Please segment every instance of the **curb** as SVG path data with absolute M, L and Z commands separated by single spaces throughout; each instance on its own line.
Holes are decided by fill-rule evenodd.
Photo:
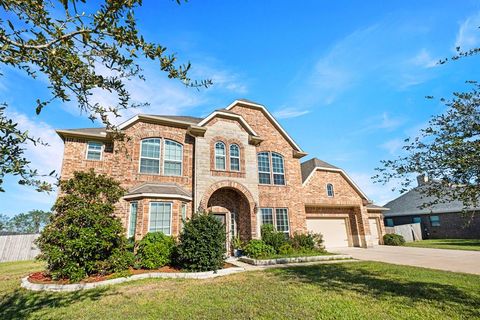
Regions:
M 321 256 L 312 256 L 300 257 L 284 258 L 268 259 L 264 260 L 254 259 L 246 257 L 240 257 L 239 260 L 246 263 L 257 266 L 264 266 L 280 264 L 300 263 L 311 262 L 324 261 L 341 260 L 352 259 L 352 256 L 348 255 L 323 255 Z
M 27 290 L 38 291 L 67 292 L 90 289 L 127 282 L 143 279 L 153 278 L 186 279 L 206 279 L 219 277 L 241 272 L 245 271 L 245 269 L 241 267 L 233 267 L 231 268 L 218 270 L 217 272 L 211 271 L 186 273 L 182 272 L 174 273 L 160 273 L 156 272 L 133 275 L 126 277 L 105 280 L 97 282 L 87 283 L 65 284 L 47 284 L 33 283 L 28 280 L 28 276 L 21 279 L 21 286 Z

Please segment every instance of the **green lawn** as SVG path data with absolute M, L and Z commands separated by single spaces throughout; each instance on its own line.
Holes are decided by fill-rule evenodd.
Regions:
M 428 239 L 430 240 L 425 240 L 413 242 L 406 243 L 406 246 L 413 247 L 435 248 L 442 249 L 468 250 L 480 251 L 480 239 Z
M 36 293 L 19 288 L 19 279 L 29 272 L 41 269 L 41 264 L 30 262 L 0 264 L 0 319 L 199 319 L 314 319 L 455 319 L 480 318 L 480 276 L 369 262 L 357 262 L 330 264 L 302 267 L 269 269 L 265 271 L 246 272 L 216 279 L 202 280 L 174 280 L 148 279 L 105 288 L 73 293 Z

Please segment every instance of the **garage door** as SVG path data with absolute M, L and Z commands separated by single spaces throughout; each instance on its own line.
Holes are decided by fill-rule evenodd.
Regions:
M 369 218 L 369 222 L 371 235 L 372 241 L 374 245 L 378 245 L 379 243 L 379 235 L 378 230 L 377 219 L 375 218 Z
M 348 240 L 346 223 L 345 219 L 324 219 L 307 219 L 307 230 L 310 232 L 321 233 L 323 236 L 325 248 L 342 247 L 348 247 Z

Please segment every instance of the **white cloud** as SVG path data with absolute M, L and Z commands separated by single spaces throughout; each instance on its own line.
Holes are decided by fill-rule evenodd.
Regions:
M 399 191 L 392 191 L 393 188 L 397 186 L 395 182 L 390 182 L 385 185 L 378 183 L 373 183 L 373 180 L 371 178 L 374 174 L 370 173 L 358 172 L 354 172 L 348 175 L 352 176 L 351 177 L 360 188 L 375 204 L 379 205 L 383 205 L 399 196 Z
M 428 50 L 424 48 L 422 48 L 414 57 L 409 60 L 409 63 L 413 64 L 414 66 L 418 66 L 424 68 L 432 68 L 438 66 L 438 61 L 441 59 L 436 58 L 432 58 L 432 57 Z
M 462 51 L 468 50 L 473 48 L 479 46 L 480 42 L 480 29 L 479 31 L 480 23 L 480 11 L 464 20 L 461 24 L 456 38 L 454 51 L 456 47 L 460 47 Z
M 354 132 L 354 134 L 374 132 L 374 131 L 381 130 L 391 131 L 399 127 L 405 122 L 403 118 L 397 118 L 393 117 L 386 112 L 366 119 L 361 129 Z
M 280 109 L 274 112 L 273 114 L 276 118 L 281 119 L 293 118 L 301 116 L 309 113 L 309 110 L 300 110 L 295 108 L 285 107 L 287 108 Z
M 396 138 L 387 141 L 380 146 L 382 148 L 386 150 L 387 150 L 390 155 L 395 155 L 405 144 L 404 139 Z

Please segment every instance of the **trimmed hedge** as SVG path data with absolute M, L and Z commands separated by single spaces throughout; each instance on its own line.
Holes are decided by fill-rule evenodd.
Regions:
M 225 226 L 210 213 L 197 213 L 189 220 L 185 222 L 183 230 L 179 238 L 180 242 L 177 248 L 177 263 L 184 269 L 192 271 L 204 271 L 217 270 L 223 267 L 226 250 L 226 239 Z
M 383 239 L 384 245 L 397 246 L 402 246 L 405 244 L 405 240 L 403 236 L 402 235 L 394 234 L 385 234 L 383 237 Z
M 148 269 L 157 269 L 171 263 L 172 253 L 175 247 L 175 242 L 173 238 L 164 234 L 163 232 L 152 232 L 147 234 L 137 243 L 136 258 L 137 258 L 136 267 Z

